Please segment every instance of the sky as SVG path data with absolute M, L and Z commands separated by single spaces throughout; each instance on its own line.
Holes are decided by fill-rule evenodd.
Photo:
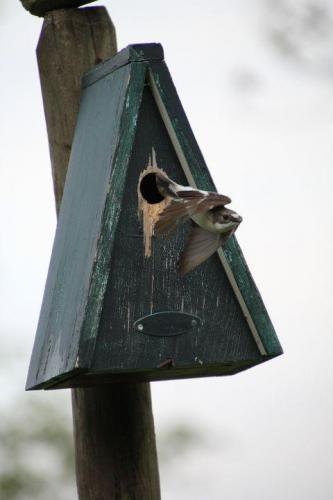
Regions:
M 288 2 L 225 0 L 169 2 L 116 2 L 105 0 L 105 4 L 116 27 L 119 48 L 138 42 L 162 42 L 171 74 L 192 127 L 218 189 L 232 198 L 232 207 L 245 219 L 237 232 L 237 238 L 268 310 L 285 353 L 281 357 L 231 377 L 152 383 L 153 406 L 157 436 L 170 426 L 180 424 L 195 428 L 201 437 L 188 453 L 173 457 L 161 470 L 163 500 L 241 500 L 245 499 L 328 500 L 333 496 L 333 446 L 332 299 L 333 210 L 331 200 L 333 181 L 333 69 L 332 11 L 312 12 L 310 2 L 300 1 L 288 7 Z M 17 1 L 2 0 L 0 11 L 1 118 L 0 123 L 0 272 L 0 323 L 1 357 L 13 359 L 11 364 L 1 371 L 0 408 L 9 405 L 13 395 L 23 401 L 25 380 L 42 298 L 56 223 L 48 148 L 35 53 L 42 20 L 28 14 Z M 39 392 L 33 395 L 37 398 L 62 398 L 64 394 Z

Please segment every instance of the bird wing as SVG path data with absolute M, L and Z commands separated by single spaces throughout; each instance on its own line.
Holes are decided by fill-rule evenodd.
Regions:
M 160 215 L 158 220 L 155 225 L 155 233 L 158 235 L 165 234 L 169 234 L 176 229 L 178 225 L 191 217 L 196 212 L 197 201 L 185 201 L 178 200 L 176 201 L 172 201 L 163 211 Z
M 185 190 L 177 192 L 178 199 L 171 202 L 162 212 L 155 226 L 155 231 L 157 235 L 164 234 L 170 234 L 181 223 L 195 215 L 200 213 L 204 213 L 219 206 L 223 206 L 231 202 L 231 199 L 227 196 L 216 193 L 205 193 L 195 190 Z
M 190 234 L 180 258 L 178 265 L 179 274 L 184 275 L 195 268 L 213 254 L 222 244 L 222 239 L 220 235 L 205 230 L 198 226 L 193 226 Z

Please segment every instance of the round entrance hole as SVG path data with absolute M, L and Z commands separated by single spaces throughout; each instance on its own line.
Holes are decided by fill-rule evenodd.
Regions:
M 165 199 L 160 193 L 157 186 L 156 181 L 156 173 L 149 173 L 143 177 L 140 183 L 140 191 L 143 198 L 150 204 L 156 204 L 161 202 Z

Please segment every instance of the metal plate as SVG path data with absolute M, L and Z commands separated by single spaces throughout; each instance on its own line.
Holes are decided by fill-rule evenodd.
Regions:
M 136 332 L 148 335 L 164 337 L 180 335 L 191 331 L 201 326 L 202 322 L 200 318 L 194 315 L 182 312 L 174 311 L 162 311 L 141 318 L 135 321 L 133 326 Z

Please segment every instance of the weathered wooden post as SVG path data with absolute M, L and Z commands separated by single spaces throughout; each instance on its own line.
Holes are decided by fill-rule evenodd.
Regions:
M 72 396 L 76 459 L 77 488 L 80 500 L 144 499 L 156 500 L 160 498 L 158 468 L 149 383 L 125 384 L 73 389 Z M 87 0 L 22 0 L 23 5 L 33 14 L 45 17 L 37 49 L 37 55 L 48 135 L 53 176 L 56 205 L 58 214 L 61 202 L 80 98 L 81 80 L 83 73 L 101 61 L 113 55 L 117 50 L 115 29 L 105 7 L 98 7 L 78 9 L 73 8 L 90 2 Z

